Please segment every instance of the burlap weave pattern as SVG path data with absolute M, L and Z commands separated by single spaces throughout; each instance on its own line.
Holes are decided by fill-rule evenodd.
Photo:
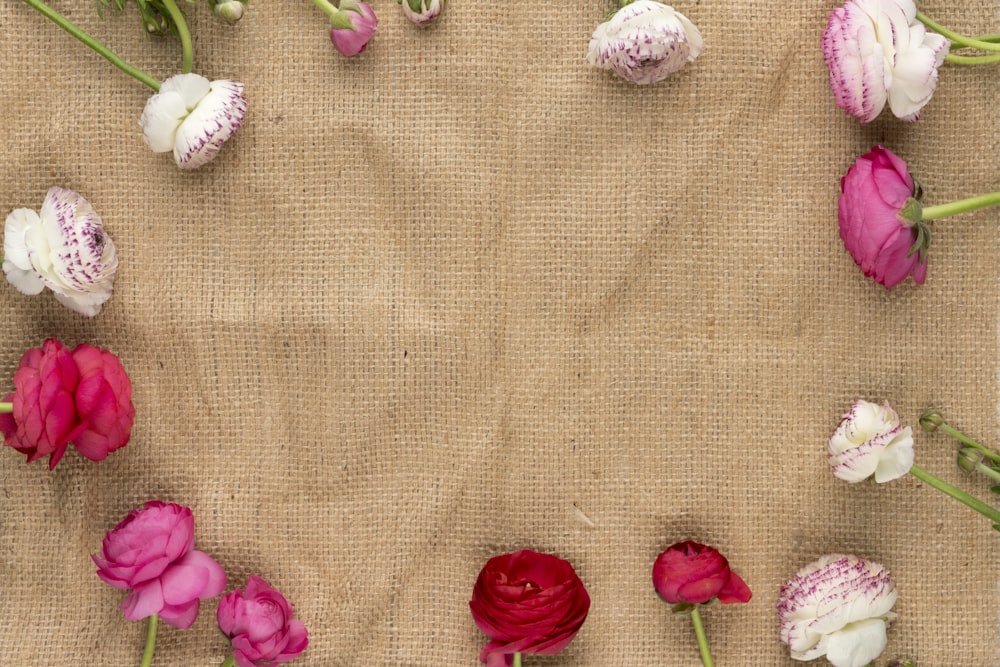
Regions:
M 908 161 L 932 205 L 1000 189 L 997 68 L 945 66 L 935 97 L 915 125 L 885 117 L 864 127 L 833 104 L 819 42 L 832 1 L 675 2 L 701 28 L 707 48 L 686 71 L 654 86 L 638 87 L 586 66 L 584 49 L 609 2 L 452 2 L 430 29 L 415 29 L 390 0 L 374 0 L 380 30 L 366 53 L 350 61 L 334 54 L 323 15 L 305 0 L 252 0 L 249 14 L 235 29 L 221 26 L 202 5 L 190 9 L 198 73 L 246 83 L 248 121 L 212 164 L 189 174 L 144 147 L 137 121 L 149 93 L 18 1 L 0 6 L 1 213 L 39 205 L 51 184 L 78 190 L 100 211 L 122 257 L 114 296 L 99 316 L 86 321 L 45 295 L 27 299 L 5 283 L 0 291 L 0 390 L 7 391 L 22 352 L 49 337 L 104 346 L 120 356 L 134 381 L 137 416 L 131 444 L 97 465 L 70 451 L 53 473 L 6 448 L 0 451 L 0 665 L 137 665 L 146 624 L 126 622 L 117 606 L 123 595 L 98 581 L 89 556 L 129 510 L 153 498 L 185 504 L 196 513 L 196 546 L 219 559 L 235 588 L 257 573 L 286 594 L 311 633 L 299 666 L 474 665 L 485 638 L 474 626 L 466 602 L 484 560 L 525 546 L 572 561 L 594 600 L 588 621 L 565 653 L 527 661 L 533 666 L 692 665 L 699 660 L 689 623 L 658 600 L 648 579 L 655 555 L 674 541 L 693 539 L 717 546 L 754 590 L 751 604 L 708 609 L 707 630 L 718 665 L 795 665 L 778 641 L 774 605 L 780 585 L 802 565 L 827 552 L 851 552 L 886 564 L 899 585 L 898 619 L 881 662 L 910 656 L 923 667 L 997 665 L 997 537 L 984 519 L 909 477 L 881 487 L 834 480 L 825 461 L 824 441 L 855 397 L 892 402 L 909 425 L 931 404 L 972 435 L 997 442 L 997 214 L 986 210 L 935 224 L 928 282 L 887 291 L 862 277 L 837 237 L 838 179 L 858 155 L 881 142 Z M 140 35 L 134 9 L 99 20 L 91 2 L 52 1 L 54 6 L 159 79 L 179 69 L 177 42 Z M 156 667 L 217 666 L 226 655 L 212 601 L 191 630 L 160 629 Z M 966 35 L 994 32 L 999 8 L 993 0 L 926 0 L 923 11 Z M 984 497 L 989 484 L 960 476 L 949 438 L 916 433 L 919 464 Z

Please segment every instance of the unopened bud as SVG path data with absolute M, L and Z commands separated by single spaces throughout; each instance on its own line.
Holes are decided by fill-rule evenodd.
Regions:
M 442 12 L 444 4 L 444 0 L 399 0 L 402 6 L 405 16 L 413 23 L 419 25 L 424 25 L 432 21 Z
M 968 473 L 975 472 L 983 460 L 983 454 L 975 449 L 966 447 L 959 450 L 957 456 L 957 464 L 962 470 Z
M 928 409 L 923 413 L 919 419 L 920 426 L 926 431 L 933 432 L 945 422 L 940 412 L 935 409 Z
M 213 9 L 214 14 L 230 24 L 235 24 L 242 18 L 246 10 L 246 5 L 245 0 L 223 0 L 214 4 Z

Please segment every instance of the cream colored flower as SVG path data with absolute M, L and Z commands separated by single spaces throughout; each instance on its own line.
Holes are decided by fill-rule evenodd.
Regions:
M 896 479 L 906 474 L 914 463 L 913 437 L 910 427 L 901 427 L 898 416 L 889 404 L 882 406 L 859 399 L 844 417 L 828 442 L 829 461 L 835 476 L 849 482 L 858 482 L 873 476 L 876 482 L 882 483 Z

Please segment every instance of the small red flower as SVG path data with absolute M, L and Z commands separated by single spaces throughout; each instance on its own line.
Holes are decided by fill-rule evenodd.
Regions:
M 724 604 L 745 603 L 751 599 L 752 593 L 743 580 L 735 573 L 731 571 L 727 559 L 714 548 L 690 541 L 686 541 L 673 545 L 659 555 L 654 564 L 652 574 L 653 585 L 661 598 L 670 604 L 701 604 L 716 598 Z

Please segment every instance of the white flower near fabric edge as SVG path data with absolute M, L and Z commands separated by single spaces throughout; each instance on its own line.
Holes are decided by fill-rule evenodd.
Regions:
M 212 160 L 218 153 L 222 146 L 240 127 L 247 108 L 247 101 L 243 94 L 243 84 L 224 79 L 211 82 L 203 76 L 188 73 L 173 76 L 162 83 L 159 91 L 148 100 L 139 122 L 143 129 L 144 141 L 156 153 L 172 151 L 177 165 L 183 169 L 194 169 Z
M 118 261 L 115 245 L 103 228 L 103 221 L 87 200 L 74 191 L 53 186 L 48 192 L 39 213 L 25 208 L 13 210 L 5 221 L 3 270 L 9 282 L 19 291 L 28 295 L 36 295 L 48 286 L 60 303 L 77 312 L 89 317 L 95 316 L 111 295 Z
M 914 445 L 911 427 L 901 427 L 898 415 L 888 403 L 883 406 L 858 399 L 847 414 L 843 415 L 842 420 L 828 442 L 829 462 L 836 477 L 852 483 L 873 477 L 878 484 L 890 481 L 907 474 L 914 463 Z
M 624 78 L 638 84 L 649 84 L 658 82 L 695 60 L 703 48 L 703 38 L 696 26 L 682 14 L 671 7 L 652 0 L 638 0 L 621 8 L 607 21 L 598 25 L 591 38 L 586 58 L 588 63 L 599 68 L 613 71 Z
M 425 25 L 433 21 L 442 12 L 445 0 L 400 0 L 404 14 L 408 20 L 417 25 Z
M 832 12 L 822 38 L 824 58 L 830 71 L 830 81 L 837 105 L 866 123 L 874 120 L 888 103 L 894 115 L 905 121 L 915 121 L 935 91 L 938 79 L 938 70 L 949 51 L 950 43 L 944 36 L 926 30 L 923 24 L 916 20 L 917 9 L 913 0 L 848 0 L 844 6 Z
M 886 629 L 897 617 L 891 610 L 897 598 L 896 587 L 888 572 L 882 565 L 853 555 L 829 554 L 803 567 L 781 588 L 777 603 L 777 611 L 780 628 L 780 641 L 789 646 L 793 660 L 809 661 L 823 656 L 836 667 L 864 667 L 881 654 L 887 644 Z

